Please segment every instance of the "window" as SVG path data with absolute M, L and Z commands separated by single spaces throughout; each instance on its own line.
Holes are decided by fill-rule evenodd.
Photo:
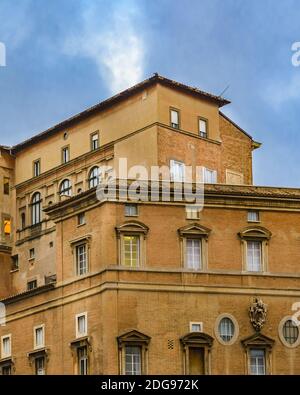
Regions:
M 10 184 L 9 183 L 9 179 L 8 177 L 4 177 L 3 180 L 3 192 L 5 195 L 9 195 Z
M 32 225 L 35 225 L 40 223 L 41 221 L 41 194 L 38 192 L 37 192 L 33 195 L 32 200 L 31 208 L 32 220 Z
M 100 170 L 98 166 L 92 168 L 89 174 L 88 183 L 89 181 L 89 188 L 91 188 L 95 187 L 99 184 L 100 176 Z
M 33 176 L 36 177 L 40 175 L 41 166 L 40 165 L 40 160 L 37 160 L 33 162 Z
M 44 331 L 44 325 L 41 325 L 37 327 L 34 327 L 34 349 L 37 349 L 42 348 L 45 346 Z
M 248 211 L 248 222 L 259 222 L 259 212 L 257 211 Z
M 183 182 L 185 178 L 185 167 L 184 163 L 179 161 L 173 160 L 171 160 L 170 163 L 170 169 L 171 181 L 178 182 Z
M 262 246 L 261 241 L 249 241 L 248 239 L 247 244 L 247 269 L 248 271 L 257 272 L 262 271 Z
M 80 338 L 86 336 L 87 336 L 87 313 L 84 313 L 76 315 L 76 338 Z
M 84 244 L 76 245 L 76 271 L 77 275 L 83 275 L 87 273 L 88 271 L 88 265 L 87 250 L 87 246 L 85 242 Z
M 203 323 L 201 322 L 190 322 L 190 332 L 203 332 Z
M 199 118 L 199 133 L 200 137 L 208 138 L 207 137 L 208 121 L 205 119 Z
M 140 264 L 140 238 L 139 236 L 131 235 L 124 235 L 123 239 L 124 247 L 124 257 L 123 261 L 125 266 L 134 267 L 138 267 Z
M 232 339 L 234 335 L 234 332 L 235 330 L 233 321 L 229 318 L 227 317 L 225 317 L 220 320 L 218 329 L 220 338 L 225 342 L 230 342 Z
M 11 270 L 17 270 L 19 267 L 19 261 L 17 253 L 15 256 L 14 254 L 11 258 L 11 262 L 12 266 L 11 265 Z
M 64 179 L 66 180 L 63 180 L 60 186 L 60 191 L 59 189 L 60 196 L 71 196 L 72 194 L 72 187 L 71 183 L 69 179 Z
M 78 367 L 78 374 L 81 375 L 88 375 L 88 357 L 87 346 L 82 346 L 84 347 L 78 347 L 77 349 Z
M 85 220 L 85 214 L 84 212 L 79 214 L 78 213 L 77 220 L 78 226 L 83 225 L 86 223 Z
M 266 374 L 265 351 L 264 349 L 258 349 L 252 348 L 254 349 L 250 349 L 249 355 L 250 361 L 250 374 L 255 375 L 264 375 Z
M 11 375 L 12 373 L 12 371 L 11 364 L 7 365 L 6 365 L 2 367 L 1 372 L 2 375 Z
M 202 263 L 201 244 L 201 239 L 197 238 L 196 239 L 188 238 L 187 237 L 186 244 L 186 266 L 188 269 L 199 270 L 202 268 Z
M 217 171 L 215 170 L 208 169 L 204 167 L 203 170 L 203 177 L 204 183 L 217 183 Z
M 28 292 L 29 290 L 33 290 L 33 289 L 37 288 L 37 280 L 33 280 L 28 282 L 27 283 L 27 288 Z
M 96 132 L 91 135 L 91 150 L 95 150 L 99 148 L 99 134 L 100 133 Z
M 125 349 L 125 374 L 128 375 L 141 375 L 141 347 L 137 346 L 126 346 Z
M 282 331 L 283 331 L 283 336 L 286 342 L 291 345 L 295 344 L 298 341 L 299 337 L 299 330 L 295 323 L 290 319 L 284 323 Z
M 64 132 L 63 137 L 64 140 L 67 140 L 68 136 L 68 132 Z
M 138 208 L 136 204 L 125 204 L 125 216 L 138 216 Z
M 11 357 L 11 335 L 1 336 L 1 357 L 2 359 Z
M 29 259 L 34 259 L 35 257 L 35 249 L 33 248 L 32 247 L 29 251 Z
M 21 229 L 24 229 L 26 226 L 26 217 L 25 213 L 22 213 L 21 216 Z
M 5 235 L 10 235 L 11 233 L 11 220 L 9 219 L 4 219 L 3 224 L 3 230 Z
M 63 164 L 69 162 L 70 158 L 69 146 L 68 148 L 68 146 L 63 148 L 62 149 L 62 162 Z
M 170 123 L 171 127 L 178 129 L 179 129 L 179 111 L 174 109 L 170 109 Z
M 35 374 L 38 375 L 45 375 L 45 357 L 43 356 L 41 357 L 39 357 L 35 358 Z
M 197 331 L 199 332 L 191 332 L 184 336 L 180 339 L 182 346 L 183 352 L 182 356 L 183 360 L 184 374 L 202 375 L 211 374 L 210 369 L 209 356 L 213 341 L 213 338 L 209 335 L 205 333 Z
M 186 218 L 189 219 L 199 219 L 199 209 L 196 205 L 195 207 L 193 206 L 186 206 Z

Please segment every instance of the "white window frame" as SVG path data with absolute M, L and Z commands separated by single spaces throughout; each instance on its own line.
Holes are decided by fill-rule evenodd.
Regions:
M 189 325 L 189 331 L 195 333 L 202 333 L 203 331 L 203 322 L 190 322 Z M 199 326 L 199 330 L 193 330 L 193 326 L 195 326 L 195 325 Z
M 213 184 L 217 183 L 217 170 L 211 169 L 204 167 L 203 168 L 203 182 L 207 184 Z
M 1 336 L 1 358 L 3 359 L 8 358 L 12 356 L 12 347 L 11 334 L 7 334 L 9 335 L 5 335 Z M 5 339 L 9 339 L 9 352 L 7 353 L 4 352 L 4 340 L 7 340 Z
M 187 206 L 185 207 L 186 215 L 186 219 L 198 220 L 200 217 L 199 212 L 199 208 L 198 206 L 194 206 L 190 205 L 192 206 Z
M 85 213 L 86 212 L 82 212 L 78 214 L 77 219 L 77 225 L 80 226 L 84 225 L 86 224 Z
M 42 356 L 35 358 L 34 362 L 35 372 L 36 375 L 46 375 L 46 360 L 45 356 Z M 40 361 L 43 360 L 43 367 L 42 369 L 37 367 L 38 360 L 39 361 Z
M 93 151 L 99 148 L 100 144 L 99 143 L 99 133 L 98 131 L 93 133 L 92 132 L 91 139 L 91 150 Z
M 142 373 L 142 362 L 143 356 L 142 351 L 142 347 L 138 345 L 130 344 L 126 344 L 125 346 L 124 344 L 125 368 L 125 374 L 130 375 L 141 375 Z M 139 350 L 139 353 L 137 354 L 127 354 L 127 349 L 130 348 L 135 348 Z M 131 369 L 127 371 L 127 356 L 129 355 L 133 356 L 133 358 L 131 358 L 130 365 Z M 138 356 L 137 355 L 140 357 L 137 363 L 134 357 Z M 135 367 L 139 367 L 136 370 Z
M 176 182 L 184 182 L 185 180 L 185 163 L 181 161 L 172 159 L 171 161 L 170 159 L 170 173 L 171 181 Z M 178 170 L 180 168 L 180 175 Z
M 68 146 L 66 146 L 62 148 L 62 164 L 68 163 L 70 160 L 70 147 Z
M 187 237 L 185 241 L 185 263 L 186 269 L 191 270 L 199 271 L 203 269 L 203 259 L 202 242 L 202 238 L 198 237 Z M 190 255 L 188 254 L 189 250 L 189 248 L 188 243 L 192 241 L 193 243 L 193 259 L 192 266 L 189 260 Z M 199 261 L 195 263 L 195 256 L 194 252 L 195 244 L 196 240 L 199 245 Z
M 40 349 L 45 347 L 45 324 L 40 324 L 42 325 L 34 326 L 33 330 L 34 342 L 34 350 Z M 41 344 L 38 344 L 37 341 L 37 336 L 38 330 L 42 330 L 42 340 Z
M 126 234 L 122 235 L 122 266 L 133 268 L 137 268 L 141 266 L 141 238 L 140 234 Z M 137 254 L 136 265 L 131 264 L 133 263 L 132 254 L 133 256 L 132 242 L 130 245 L 130 251 L 129 251 L 131 256 L 130 263 L 130 265 L 126 265 L 125 248 L 125 238 L 128 237 L 132 237 L 136 238 L 137 242 Z
M 259 240 L 246 240 L 246 268 L 247 272 L 261 272 L 264 270 L 263 259 L 263 242 Z M 256 266 L 254 264 L 254 259 L 255 257 L 254 252 L 254 248 L 252 251 L 252 260 L 251 265 L 250 265 L 248 253 L 249 251 L 249 245 L 250 243 L 254 243 L 260 246 L 259 251 L 260 252 L 259 259 L 259 268 L 260 269 L 256 270 Z
M 76 337 L 77 339 L 80 338 L 87 336 L 88 330 L 87 312 L 82 313 L 76 314 L 75 319 L 75 327 Z M 79 318 L 82 318 L 80 317 L 84 317 L 85 327 L 85 331 L 83 333 L 79 332 Z
M 260 215 L 259 211 L 253 210 L 249 210 L 247 213 L 247 221 L 252 223 L 255 222 L 260 222 Z M 252 214 L 254 218 L 254 214 L 256 217 L 256 219 L 251 218 Z
M 89 255 L 88 257 L 89 252 L 88 247 L 89 247 L 87 242 L 85 241 L 81 242 L 83 243 L 78 243 L 74 246 L 75 250 L 75 258 L 76 270 L 76 274 L 77 276 L 81 276 L 86 275 L 89 271 Z M 81 273 L 80 260 L 81 256 L 84 257 L 82 271 Z M 84 253 L 80 253 L 79 250 L 82 247 L 84 247 Z
M 33 162 L 33 175 L 34 177 L 38 177 L 41 173 L 41 161 L 42 160 L 38 159 Z
M 180 115 L 179 110 L 178 110 L 174 108 L 170 108 L 170 123 L 171 127 L 176 128 L 174 129 L 179 129 L 180 127 Z M 173 122 L 173 120 L 176 120 L 173 118 L 173 114 L 176 114 L 177 122 Z
M 131 203 L 126 203 L 124 208 L 125 216 L 128 217 L 137 217 L 138 215 L 138 208 L 137 204 Z M 132 211 L 133 207 L 134 209 L 133 211 L 135 211 L 133 214 Z
M 267 369 L 266 350 L 263 348 L 259 348 L 251 347 L 249 350 L 249 369 L 250 375 L 266 375 Z M 263 360 L 264 364 L 263 365 L 259 365 L 258 362 L 258 357 L 255 358 L 255 364 L 251 364 L 251 359 L 254 357 L 251 357 L 251 351 L 253 351 L 254 350 L 259 351 L 263 351 L 264 355 Z M 262 374 L 259 374 L 258 371 L 258 366 L 262 366 L 263 366 L 264 370 Z M 256 367 L 256 372 L 252 372 L 252 367 Z
M 208 134 L 208 120 L 200 117 L 198 119 L 198 126 L 199 136 L 203 138 L 207 138 Z M 205 126 L 205 131 L 201 130 L 201 126 L 203 122 Z

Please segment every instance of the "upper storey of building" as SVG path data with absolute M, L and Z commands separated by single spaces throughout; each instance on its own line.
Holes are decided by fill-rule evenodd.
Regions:
M 230 102 L 224 99 L 154 74 L 154 76 L 123 92 L 90 108 L 11 148 L 11 152 L 15 158 L 15 179 L 14 184 L 18 187 L 42 175 L 44 182 L 49 182 L 53 177 L 54 170 L 56 179 L 60 173 L 68 172 L 74 164 L 85 163 L 87 155 L 96 150 L 100 152 L 110 150 L 113 161 L 109 165 L 116 165 L 116 160 L 122 157 L 128 158 L 128 166 L 140 164 L 148 167 L 155 165 L 169 165 L 174 162 L 192 166 L 203 166 L 208 169 L 207 180 L 220 183 L 239 184 L 252 184 L 252 150 L 258 146 L 249 135 L 220 112 L 219 108 Z

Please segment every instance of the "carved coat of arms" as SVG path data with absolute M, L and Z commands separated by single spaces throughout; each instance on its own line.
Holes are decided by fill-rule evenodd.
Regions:
M 253 327 L 257 332 L 261 331 L 262 328 L 265 323 L 266 319 L 267 311 L 267 305 L 263 303 L 262 299 L 256 298 L 255 298 L 253 302 L 250 306 L 249 311 L 250 321 Z

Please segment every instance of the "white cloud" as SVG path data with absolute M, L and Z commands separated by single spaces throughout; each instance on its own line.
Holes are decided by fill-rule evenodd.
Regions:
M 100 74 L 113 94 L 131 86 L 138 82 L 143 78 L 144 61 L 144 46 L 143 39 L 138 31 L 136 21 L 139 15 L 139 11 L 134 2 L 127 2 L 114 5 L 110 14 L 100 9 L 94 4 L 88 5 L 82 14 L 82 26 L 77 33 L 70 36 L 64 41 L 63 51 L 67 54 L 74 56 L 86 57 L 94 61 Z
M 288 81 L 283 81 L 283 80 L 275 82 L 270 83 L 267 87 L 263 95 L 266 101 L 268 101 L 276 110 L 283 104 L 291 100 L 296 100 L 300 98 L 300 68 L 298 74 L 294 74 Z

